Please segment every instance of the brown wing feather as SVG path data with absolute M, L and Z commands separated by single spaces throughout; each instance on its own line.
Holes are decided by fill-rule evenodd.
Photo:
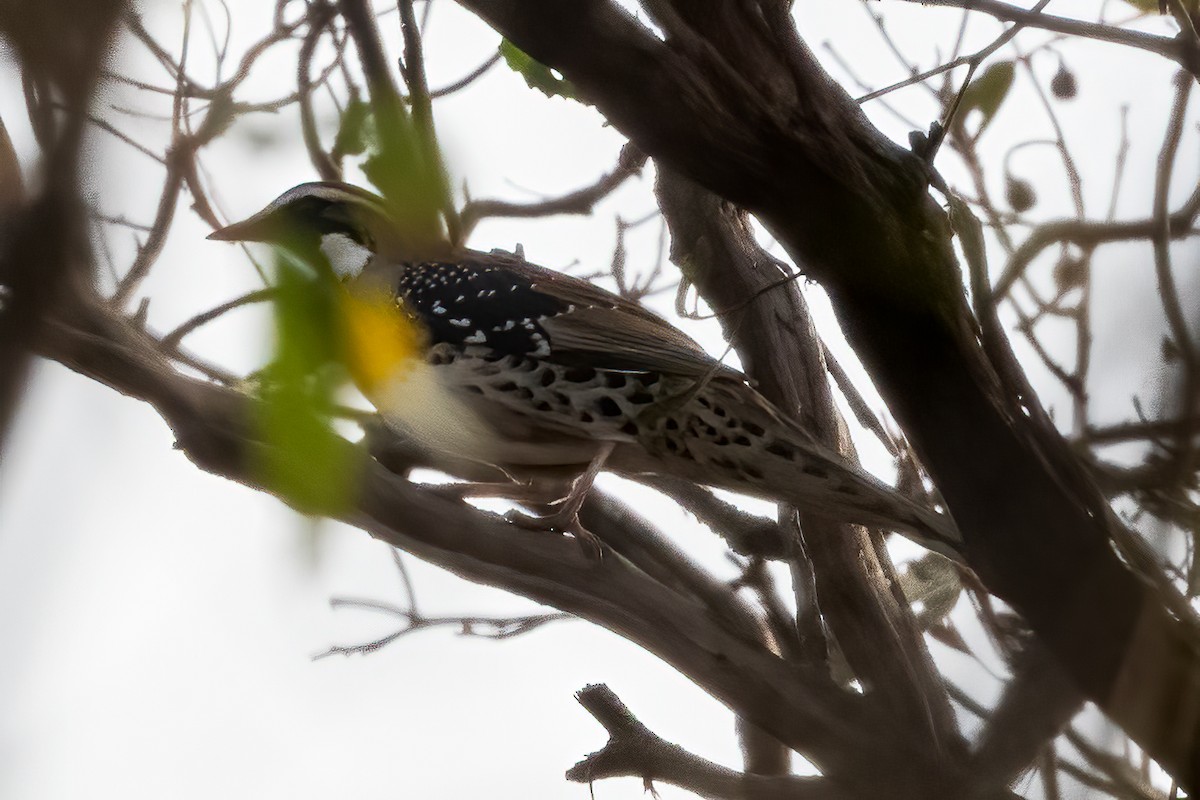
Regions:
M 529 263 L 514 255 L 498 251 L 487 254 L 474 254 L 477 259 L 500 264 L 533 280 L 537 291 L 553 296 L 573 306 L 573 311 L 545 320 L 542 325 L 548 335 L 554 357 L 588 364 L 594 367 L 621 370 L 649 370 L 696 377 L 712 373 L 742 379 L 741 373 L 718 363 L 692 339 L 665 320 L 640 305 L 580 279 Z
M 545 321 L 543 325 L 550 339 L 552 351 L 556 356 L 581 360 L 592 366 L 623 370 L 648 370 L 699 378 L 704 374 L 737 375 L 736 371 L 719 363 L 687 336 L 660 319 L 649 319 L 628 313 L 623 307 L 577 307 L 574 311 Z

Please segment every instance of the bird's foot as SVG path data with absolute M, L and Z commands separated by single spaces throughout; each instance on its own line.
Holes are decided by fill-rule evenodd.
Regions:
M 566 507 L 544 515 L 530 514 L 516 510 L 509 511 L 503 516 L 507 521 L 524 529 L 568 534 L 578 542 L 585 556 L 597 562 L 603 560 L 603 543 L 597 536 L 586 529 L 579 520 L 578 510 Z
M 516 510 L 504 515 L 513 524 L 536 530 L 547 530 L 570 534 L 580 545 L 586 556 L 598 562 L 603 558 L 603 544 L 600 539 L 585 528 L 579 520 L 579 513 L 595 479 L 613 448 L 612 443 L 605 443 L 599 449 L 584 472 L 572 483 L 569 493 L 564 497 L 544 505 L 551 510 L 542 515 L 531 515 Z

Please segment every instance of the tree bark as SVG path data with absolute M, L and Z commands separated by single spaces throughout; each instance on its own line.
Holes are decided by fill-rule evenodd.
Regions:
M 785 3 L 652 2 L 665 42 L 608 0 L 459 0 L 531 55 L 566 75 L 609 120 L 651 156 L 757 215 L 793 257 L 830 295 L 841 325 L 936 483 L 965 537 L 969 561 L 990 589 L 1017 609 L 1086 695 L 1110 715 L 1192 794 L 1200 789 L 1200 654 L 1195 640 L 1114 554 L 1097 496 L 1088 496 L 1053 468 L 1058 441 L 1048 442 L 1000 382 L 977 339 L 950 242 L 948 218 L 929 194 L 927 165 L 873 128 L 849 96 L 826 75 L 796 32 Z

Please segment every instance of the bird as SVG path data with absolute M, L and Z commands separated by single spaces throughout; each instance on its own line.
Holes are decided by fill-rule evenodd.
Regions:
M 786 504 L 820 516 L 896 531 L 949 558 L 961 560 L 961 538 L 951 517 L 908 498 L 822 444 L 758 392 L 742 373 L 712 357 L 697 342 L 645 307 L 588 282 L 526 261 L 523 253 L 447 248 L 418 257 L 409 252 L 385 199 L 351 184 L 324 181 L 298 184 L 248 218 L 212 232 L 209 240 L 268 243 L 284 248 L 312 266 L 324 291 L 336 292 L 341 356 L 357 387 L 378 412 L 385 425 L 483 487 L 478 493 L 527 500 L 541 497 L 541 515 L 511 514 L 511 521 L 571 535 L 598 551 L 601 545 L 578 521 L 580 507 L 602 469 L 626 475 L 665 474 Z

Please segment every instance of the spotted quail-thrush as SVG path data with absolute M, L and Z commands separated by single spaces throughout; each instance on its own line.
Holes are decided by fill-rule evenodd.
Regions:
M 601 466 L 624 474 L 669 473 L 701 483 L 789 503 L 811 513 L 901 531 L 930 548 L 956 558 L 959 537 L 951 520 L 906 498 L 821 445 L 752 388 L 741 374 L 715 361 L 690 338 L 639 305 L 583 281 L 529 263 L 517 254 L 463 250 L 439 260 L 406 260 L 384 200 L 355 186 L 329 182 L 301 184 L 285 193 L 258 214 L 211 234 L 216 240 L 268 242 L 283 245 L 314 265 L 338 300 L 345 361 L 355 381 L 389 427 L 413 439 L 433 457 L 448 457 L 454 464 L 486 466 L 534 486 L 547 483 L 561 489 L 574 477 L 574 486 L 555 514 L 542 518 L 544 525 L 589 538 L 576 522 L 578 507 Z

